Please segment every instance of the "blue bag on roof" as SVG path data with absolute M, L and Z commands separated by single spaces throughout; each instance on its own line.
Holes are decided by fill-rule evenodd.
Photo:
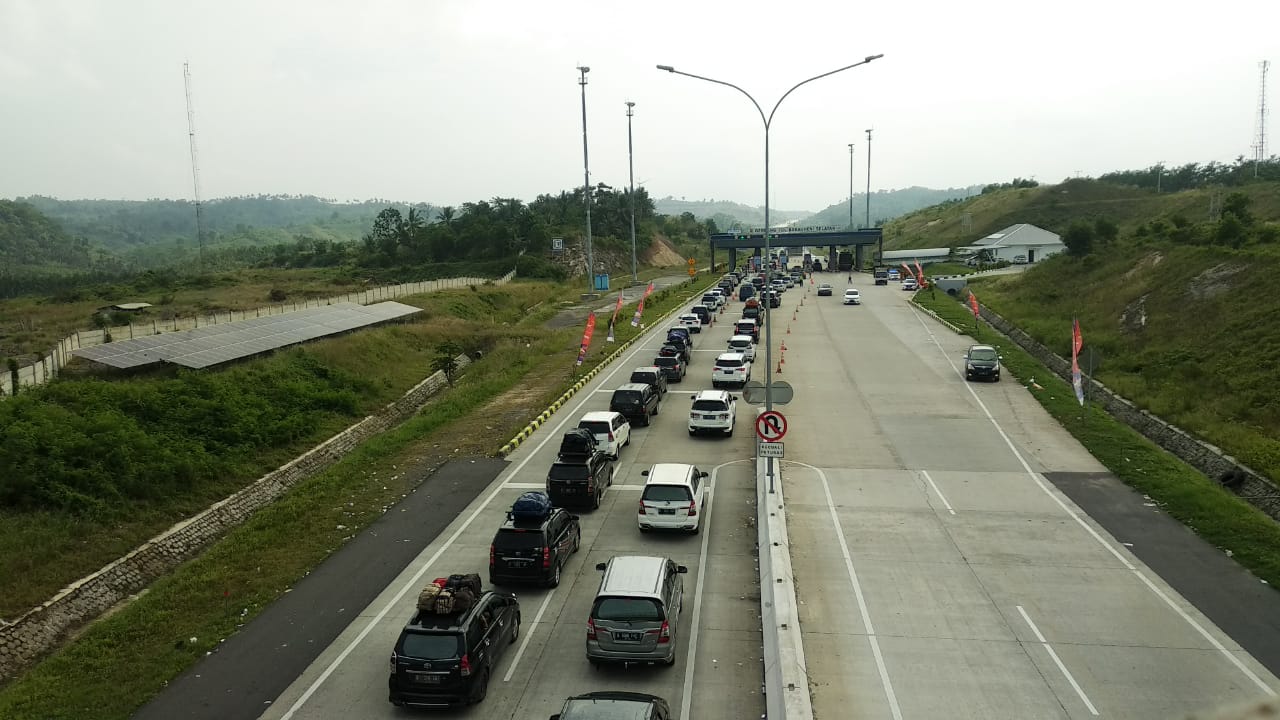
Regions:
M 536 520 L 544 518 L 550 513 L 553 506 L 549 497 L 545 492 L 535 491 L 530 491 L 522 494 L 511 507 L 511 516 L 516 519 L 531 519 Z

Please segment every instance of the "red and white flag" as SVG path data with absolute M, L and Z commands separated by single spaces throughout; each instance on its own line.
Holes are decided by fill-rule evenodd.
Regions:
M 607 342 L 615 342 L 615 327 L 617 317 L 623 305 L 623 293 L 620 291 L 618 299 L 616 304 L 615 309 L 608 326 Z
M 909 266 L 905 262 L 901 264 L 906 276 L 910 277 L 915 278 L 915 274 L 911 270 Z
M 1082 375 L 1078 361 L 1079 352 L 1083 345 L 1080 327 L 1078 319 L 1073 319 L 1072 340 L 1072 383 L 1078 402 L 1082 407 L 1084 404 L 1084 399 Z
M 979 303 L 975 295 L 970 290 L 968 297 L 969 303 L 973 314 L 976 320 L 980 316 Z
M 576 364 L 580 366 L 584 361 L 589 348 L 594 330 L 596 319 L 594 312 L 589 315 L 583 337 L 581 342 L 580 349 L 577 359 Z
M 919 283 L 923 284 L 924 278 L 923 271 L 919 260 L 917 258 L 915 261 L 916 272 L 917 270 L 916 278 Z
M 644 307 L 645 301 L 649 295 L 653 292 L 654 288 L 652 280 L 648 285 L 639 303 L 631 321 L 632 327 L 639 327 Z

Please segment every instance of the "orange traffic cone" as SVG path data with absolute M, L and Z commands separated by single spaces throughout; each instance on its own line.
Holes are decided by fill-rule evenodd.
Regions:
M 785 342 L 783 342 L 780 347 L 781 351 L 785 353 L 786 349 Z
M 782 368 L 782 364 L 781 361 L 780 361 L 776 370 L 776 374 L 780 374 L 783 372 Z
M 791 332 L 790 325 L 788 325 L 787 332 L 787 334 L 790 334 Z

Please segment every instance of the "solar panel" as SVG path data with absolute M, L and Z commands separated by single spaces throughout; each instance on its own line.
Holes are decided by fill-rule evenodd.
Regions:
M 74 350 L 73 354 L 110 366 L 124 369 L 162 362 L 167 362 L 193 368 L 203 368 L 302 342 L 406 316 L 422 311 L 415 307 L 390 301 L 367 306 L 347 302 L 190 330 L 138 338 Z

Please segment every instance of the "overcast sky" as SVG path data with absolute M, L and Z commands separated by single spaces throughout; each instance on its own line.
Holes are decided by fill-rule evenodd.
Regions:
M 1271 105 L 1280 106 L 1280 2 L 1257 0 L 1171 3 L 1139 0 L 878 2 L 524 1 L 0 0 L 0 198 L 37 194 L 68 198 L 191 198 L 193 194 L 182 64 L 190 63 L 203 198 L 250 194 L 309 194 L 345 200 L 377 198 L 450 204 L 502 196 L 529 199 L 583 183 L 582 114 L 577 65 L 590 66 L 586 90 L 591 179 L 621 188 L 628 182 L 626 100 L 634 101 L 635 178 L 654 195 L 763 204 L 763 124 L 748 100 L 735 90 L 656 70 L 656 63 L 738 84 L 768 110 L 791 85 L 877 53 L 886 57 L 796 89 L 779 109 L 770 134 L 773 206 L 817 211 L 849 194 L 849 142 L 855 143 L 854 186 L 858 193 L 867 185 L 867 128 L 872 128 L 872 191 L 917 185 L 938 188 L 1033 177 L 1044 183 L 1114 170 L 1251 156 L 1257 119 L 1260 59 L 1272 60 Z

